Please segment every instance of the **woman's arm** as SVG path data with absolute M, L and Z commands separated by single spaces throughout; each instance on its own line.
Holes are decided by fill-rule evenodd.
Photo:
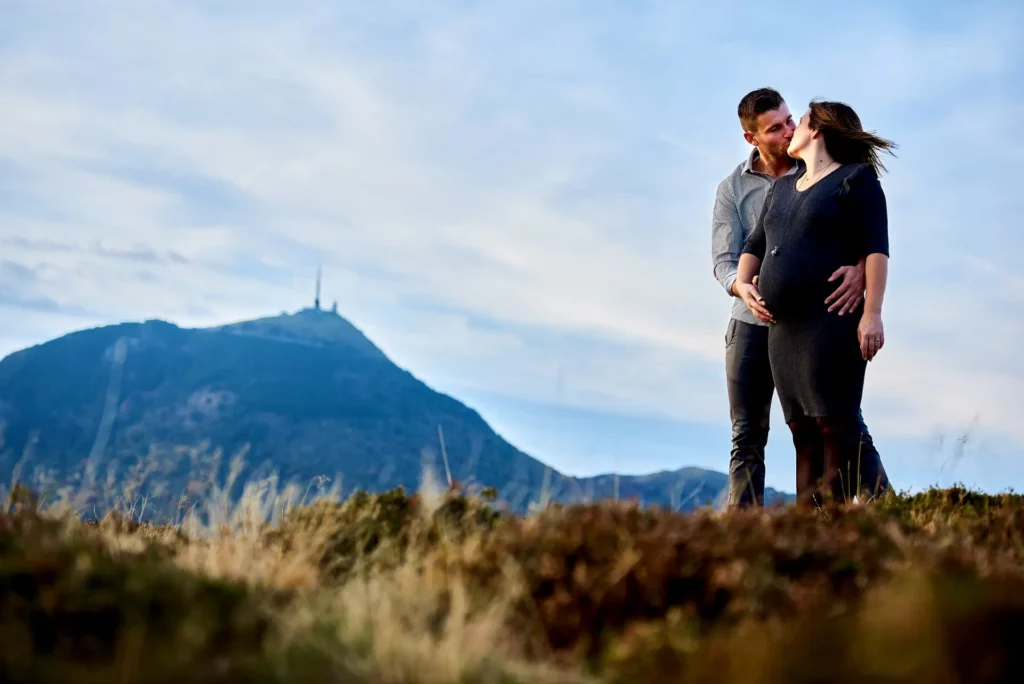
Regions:
M 744 302 L 756 318 L 764 322 L 774 322 L 774 318 L 765 306 L 765 302 L 753 282 L 754 277 L 760 272 L 761 259 L 750 253 L 744 253 L 739 258 L 737 277 L 734 286 L 736 293 Z
M 861 230 L 862 248 L 861 254 L 865 255 L 865 281 L 866 293 L 863 312 L 858 327 L 858 336 L 863 358 L 869 361 L 873 359 L 884 344 L 884 334 L 881 311 L 886 287 L 889 252 L 888 227 L 886 199 L 876 174 L 871 168 L 865 168 L 855 177 L 850 194 L 854 209 L 854 220 Z
M 867 257 L 865 266 L 866 292 L 864 310 L 858 328 L 858 336 L 863 358 L 869 361 L 873 359 L 884 344 L 884 332 L 881 313 L 887 278 L 888 257 L 883 253 L 873 253 Z
M 867 256 L 865 267 L 866 290 L 865 305 L 865 313 L 881 316 L 883 300 L 887 281 L 888 256 L 882 253 L 875 253 Z
M 754 229 L 748 237 L 744 244 L 737 267 L 737 277 L 733 284 L 734 295 L 741 298 L 756 318 L 764 322 L 774 322 L 773 316 L 765 307 L 765 302 L 753 282 L 754 277 L 758 275 L 765 254 L 767 242 L 765 227 L 765 217 L 770 207 L 774 191 L 774 184 L 769 190 L 764 201 L 760 215 Z
M 761 259 L 753 254 L 749 253 L 745 253 L 740 256 L 738 264 L 737 282 L 741 284 L 752 284 L 754 276 L 759 274 L 761 263 Z

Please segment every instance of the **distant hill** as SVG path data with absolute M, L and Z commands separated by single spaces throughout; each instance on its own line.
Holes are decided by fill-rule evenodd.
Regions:
M 0 480 L 65 482 L 80 488 L 86 475 L 116 490 L 145 481 L 152 506 L 174 507 L 183 494 L 193 501 L 228 476 L 232 455 L 245 451 L 245 468 L 236 475 L 240 481 L 274 473 L 304 486 L 340 476 L 343 493 L 358 489 L 419 488 L 425 466 L 445 480 L 441 439 L 454 480 L 498 488 L 501 499 L 519 511 L 540 500 L 637 498 L 645 503 L 685 508 L 719 502 L 726 486 L 725 474 L 693 468 L 642 476 L 575 478 L 554 471 L 497 436 L 478 413 L 449 396 L 437 392 L 395 364 L 358 329 L 333 311 L 307 310 L 207 329 L 187 329 L 156 320 L 83 330 L 13 354 L 0 361 Z M 766 495 L 770 501 L 781 495 L 773 490 Z

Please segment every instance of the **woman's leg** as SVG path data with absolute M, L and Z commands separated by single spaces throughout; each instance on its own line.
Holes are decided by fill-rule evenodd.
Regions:
M 813 507 L 818 503 L 815 499 L 822 473 L 823 453 L 821 437 L 818 425 L 814 418 L 800 417 L 788 422 L 792 434 L 796 455 L 796 493 L 798 505 Z
M 830 417 L 817 419 L 823 445 L 823 463 L 824 467 L 823 494 L 836 502 L 848 502 L 858 493 L 859 483 L 854 481 L 859 477 L 856 471 L 856 459 L 860 433 L 858 419 L 854 416 L 841 418 Z

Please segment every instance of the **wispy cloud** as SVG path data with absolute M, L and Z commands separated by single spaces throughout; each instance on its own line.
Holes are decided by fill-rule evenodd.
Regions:
M 885 184 L 890 201 L 894 260 L 886 311 L 889 347 L 869 369 L 866 411 L 873 429 L 896 440 L 972 424 L 1024 444 L 1024 429 L 1010 407 L 1024 372 L 1014 341 L 1024 335 L 1019 296 L 1006 283 L 1016 219 L 1014 176 L 1024 145 L 1011 136 L 987 144 L 994 131 L 1011 130 L 1022 113 L 1022 48 L 1012 28 L 1024 22 L 1024 10 L 1010 1 L 977 6 L 861 3 L 856 20 L 828 21 L 829 8 L 769 7 L 728 1 L 707 6 L 665 2 L 638 6 L 584 3 L 337 3 L 303 0 L 284 7 L 264 2 L 215 6 L 198 2 L 59 2 L 14 2 L 0 34 L 0 105 L 5 113 L 5 135 L 0 138 L 0 238 L 5 258 L 37 273 L 29 298 L 96 312 L 97 321 L 163 316 L 187 324 L 205 324 L 293 308 L 308 301 L 314 264 L 324 262 L 330 297 L 394 358 L 442 388 L 548 400 L 560 385 L 561 400 L 582 407 L 726 424 L 722 339 L 729 303 L 711 276 L 709 222 L 714 186 L 747 153 L 734 118 L 735 102 L 748 89 L 768 83 L 782 89 L 796 109 L 818 94 L 847 100 L 870 127 L 902 144 Z M 55 317 L 34 330 L 65 329 Z
M 18 236 L 5 238 L 0 241 L 5 247 L 15 248 L 27 252 L 55 252 L 62 253 L 79 251 L 79 248 L 71 244 L 65 243 L 60 243 L 42 239 L 28 239 Z
M 17 311 L 27 311 L 51 314 L 58 314 L 66 316 L 85 317 L 95 316 L 95 312 L 89 311 L 78 306 L 61 304 L 56 300 L 46 297 L 23 293 L 17 289 L 4 285 L 0 285 L 0 309 L 9 309 Z
M 12 237 L 0 241 L 4 245 L 24 252 L 92 254 L 103 258 L 124 260 L 148 263 L 161 263 L 186 264 L 190 261 L 180 254 L 172 250 L 161 252 L 145 246 L 137 244 L 129 248 L 113 249 L 105 247 L 100 242 L 95 242 L 87 249 L 75 244 L 22 238 L 18 237 Z
M 126 249 L 109 249 L 96 242 L 91 249 L 100 257 L 133 261 L 153 264 L 158 263 L 186 264 L 190 261 L 180 254 L 172 250 L 160 253 L 151 248 L 137 245 Z
M 0 260 L 0 283 L 4 282 L 17 284 L 29 282 L 35 279 L 35 270 L 15 262 L 4 260 Z

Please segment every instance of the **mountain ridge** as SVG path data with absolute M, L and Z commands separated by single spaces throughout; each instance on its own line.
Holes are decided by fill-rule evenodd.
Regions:
M 363 332 L 335 311 L 306 310 L 204 328 L 188 328 L 157 319 L 88 328 L 13 353 L 0 360 L 0 481 L 8 481 L 23 454 L 32 456 L 37 478 L 75 482 L 75 464 L 115 470 L 114 481 L 151 466 L 150 477 L 166 480 L 168 506 L 176 491 L 193 492 L 196 466 L 220 478 L 231 473 L 222 453 L 244 450 L 254 461 L 242 471 L 246 476 L 277 471 L 284 480 L 309 481 L 341 472 L 348 489 L 416 488 L 425 467 L 446 478 L 439 446 L 442 435 L 452 479 L 497 488 L 504 502 L 520 511 L 544 496 L 556 501 L 621 497 L 656 505 L 721 503 L 725 474 L 694 467 L 639 475 L 576 477 L 562 473 L 515 447 L 497 433 L 475 409 L 432 388 L 389 359 Z M 195 457 L 198 448 L 215 454 Z M 771 490 L 766 498 L 786 497 Z

